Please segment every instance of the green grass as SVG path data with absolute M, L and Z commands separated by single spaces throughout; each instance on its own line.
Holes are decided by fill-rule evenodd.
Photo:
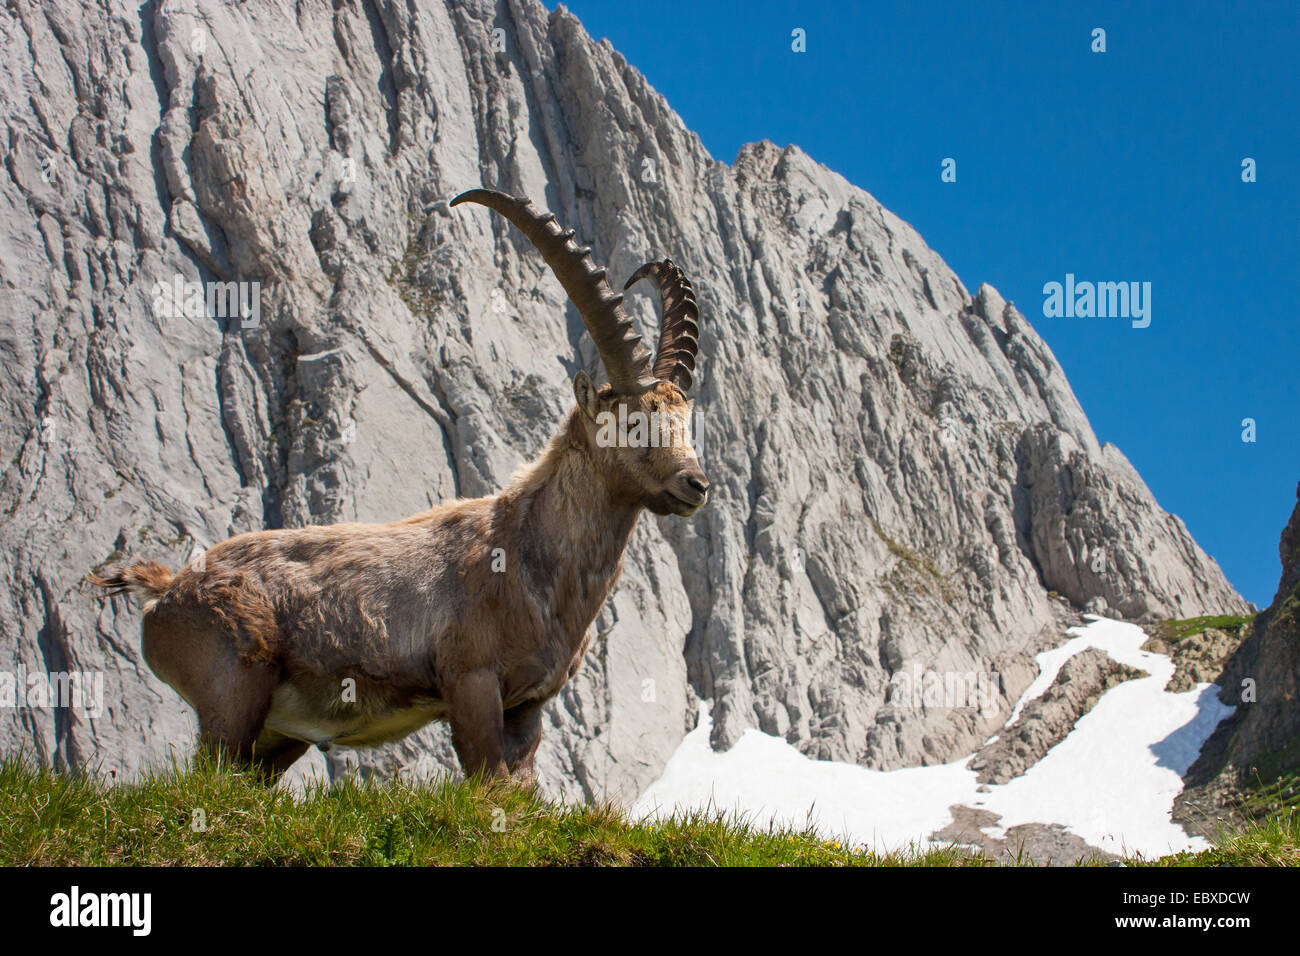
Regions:
M 1300 866 L 1300 773 L 1291 773 L 1268 780 L 1258 776 L 1240 792 L 1232 807 L 1237 817 L 1246 822 L 1234 828 L 1224 827 L 1215 842 L 1215 848 L 1200 854 L 1179 854 L 1156 861 L 1158 865 L 1203 865 Z
M 152 774 L 137 784 L 107 784 L 87 775 L 56 773 L 9 756 L 0 763 L 0 865 L 335 865 L 494 865 L 805 866 L 988 865 L 988 858 L 957 847 L 880 855 L 825 840 L 810 830 L 757 828 L 726 814 L 691 813 L 655 823 L 632 823 L 610 805 L 565 807 L 548 804 L 533 791 L 509 785 L 447 780 L 420 787 L 398 782 L 351 782 L 313 789 L 301 796 L 264 786 L 249 775 L 200 760 L 190 767 Z M 201 811 L 207 829 L 195 829 L 196 811 Z
M 245 773 L 199 758 L 193 765 L 151 774 L 135 784 L 110 784 L 86 774 L 58 773 L 12 756 L 0 760 L 0 865 L 371 866 L 404 865 L 657 866 L 990 866 L 996 862 L 986 854 L 961 847 L 919 847 L 883 856 L 825 839 L 811 830 L 756 827 L 731 814 L 694 812 L 657 822 L 633 823 L 613 806 L 561 806 L 547 803 L 533 791 L 510 785 L 446 779 L 423 787 L 402 782 L 348 782 L 312 789 L 301 795 L 265 786 Z M 1300 813 L 1296 809 L 1296 783 L 1257 793 L 1260 816 L 1244 830 L 1225 834 L 1209 852 L 1127 861 L 1128 865 L 1300 865 Z M 1021 853 L 1012 864 L 1032 865 Z
M 1266 782 L 1262 777 L 1243 795 L 1242 809 L 1255 819 L 1263 819 L 1284 812 L 1295 814 L 1300 811 L 1300 773 L 1292 773 L 1277 776 Z
M 940 596 L 949 606 L 953 606 L 955 597 L 949 585 L 948 576 L 941 572 L 934 560 L 924 553 L 907 547 L 888 535 L 874 518 L 869 518 L 874 531 L 886 546 L 890 553 L 900 560 L 901 564 L 912 570 L 924 582 L 928 576 L 938 588 Z
M 1160 635 L 1169 641 L 1176 641 L 1200 634 L 1210 628 L 1241 633 L 1240 629 L 1254 620 L 1256 614 L 1242 615 L 1211 615 L 1179 620 L 1169 620 L 1162 623 Z
M 1247 823 L 1243 828 L 1225 832 L 1216 840 L 1214 848 L 1197 854 L 1181 853 L 1151 861 L 1147 861 L 1147 865 L 1162 866 L 1300 866 L 1300 810 L 1293 805 L 1287 809 L 1271 812 Z

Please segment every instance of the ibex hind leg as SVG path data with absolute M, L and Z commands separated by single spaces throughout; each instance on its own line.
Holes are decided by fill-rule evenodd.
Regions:
M 307 749 L 307 744 L 277 734 L 263 733 L 263 726 L 271 706 L 273 693 L 280 680 L 280 668 L 269 664 L 242 660 L 235 646 L 220 623 L 147 615 L 144 624 L 143 654 L 154 673 L 173 687 L 195 710 L 199 723 L 199 744 L 210 754 L 256 768 L 274 778 Z
M 531 785 L 534 781 L 533 763 L 542 734 L 542 702 L 531 701 L 505 711 L 503 723 L 506 765 L 512 780 L 524 785 Z
M 310 743 L 263 728 L 254 745 L 252 764 L 261 773 L 268 783 L 274 783 L 312 746 Z
M 278 680 L 278 673 L 267 665 L 251 665 L 235 662 L 233 668 L 220 670 L 210 686 L 198 695 L 194 702 L 199 721 L 200 745 L 210 753 L 275 775 L 275 760 L 288 748 L 289 741 L 276 734 L 263 734 L 263 726 L 271 705 L 271 697 Z

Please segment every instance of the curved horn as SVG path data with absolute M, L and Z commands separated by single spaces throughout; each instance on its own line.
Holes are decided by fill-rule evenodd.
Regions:
M 658 350 L 653 369 L 656 378 L 673 383 L 685 393 L 690 389 L 696 364 L 699 335 L 699 312 L 691 284 L 682 271 L 669 258 L 659 262 L 648 262 L 635 272 L 625 285 L 625 290 L 641 279 L 649 276 L 655 280 L 660 296 L 662 314 Z
M 597 267 L 590 259 L 591 247 L 579 247 L 573 239 L 574 232 L 563 230 L 550 212 L 538 212 L 529 200 L 486 189 L 467 190 L 450 201 L 451 207 L 467 201 L 481 204 L 498 212 L 520 229 L 541 254 L 577 308 L 596 345 L 611 384 L 619 394 L 638 395 L 653 387 L 655 380 L 650 371 L 651 356 L 622 307 L 623 296 L 614 294 L 607 283 L 605 270 Z

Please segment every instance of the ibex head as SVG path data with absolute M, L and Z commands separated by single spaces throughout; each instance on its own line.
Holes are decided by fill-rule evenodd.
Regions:
M 692 403 L 688 399 L 698 346 L 698 309 L 690 283 L 671 259 L 645 264 L 626 282 L 625 290 L 642 278 L 653 278 L 660 295 L 662 315 L 658 354 L 652 358 L 622 307 L 623 295 L 612 292 L 604 271 L 590 260 L 591 247 L 578 247 L 572 230 L 564 231 L 551 213 L 539 213 L 528 200 L 485 189 L 474 189 L 457 196 L 449 205 L 475 201 L 499 212 L 520 229 L 542 255 L 574 303 L 593 338 L 610 381 L 599 389 L 585 372 L 579 372 L 572 383 L 588 447 L 600 462 L 615 494 L 634 500 L 656 514 L 690 515 L 707 501 L 709 485 L 690 441 Z

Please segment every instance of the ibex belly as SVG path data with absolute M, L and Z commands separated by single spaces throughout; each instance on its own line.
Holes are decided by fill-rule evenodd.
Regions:
M 339 703 L 337 684 L 331 683 L 333 699 L 323 698 L 312 689 L 285 682 L 276 689 L 264 726 L 281 734 L 322 746 L 336 744 L 349 747 L 372 746 L 400 739 L 432 721 L 445 718 L 446 711 L 442 701 L 432 697 L 417 695 L 397 700 L 359 700 L 355 704 Z

